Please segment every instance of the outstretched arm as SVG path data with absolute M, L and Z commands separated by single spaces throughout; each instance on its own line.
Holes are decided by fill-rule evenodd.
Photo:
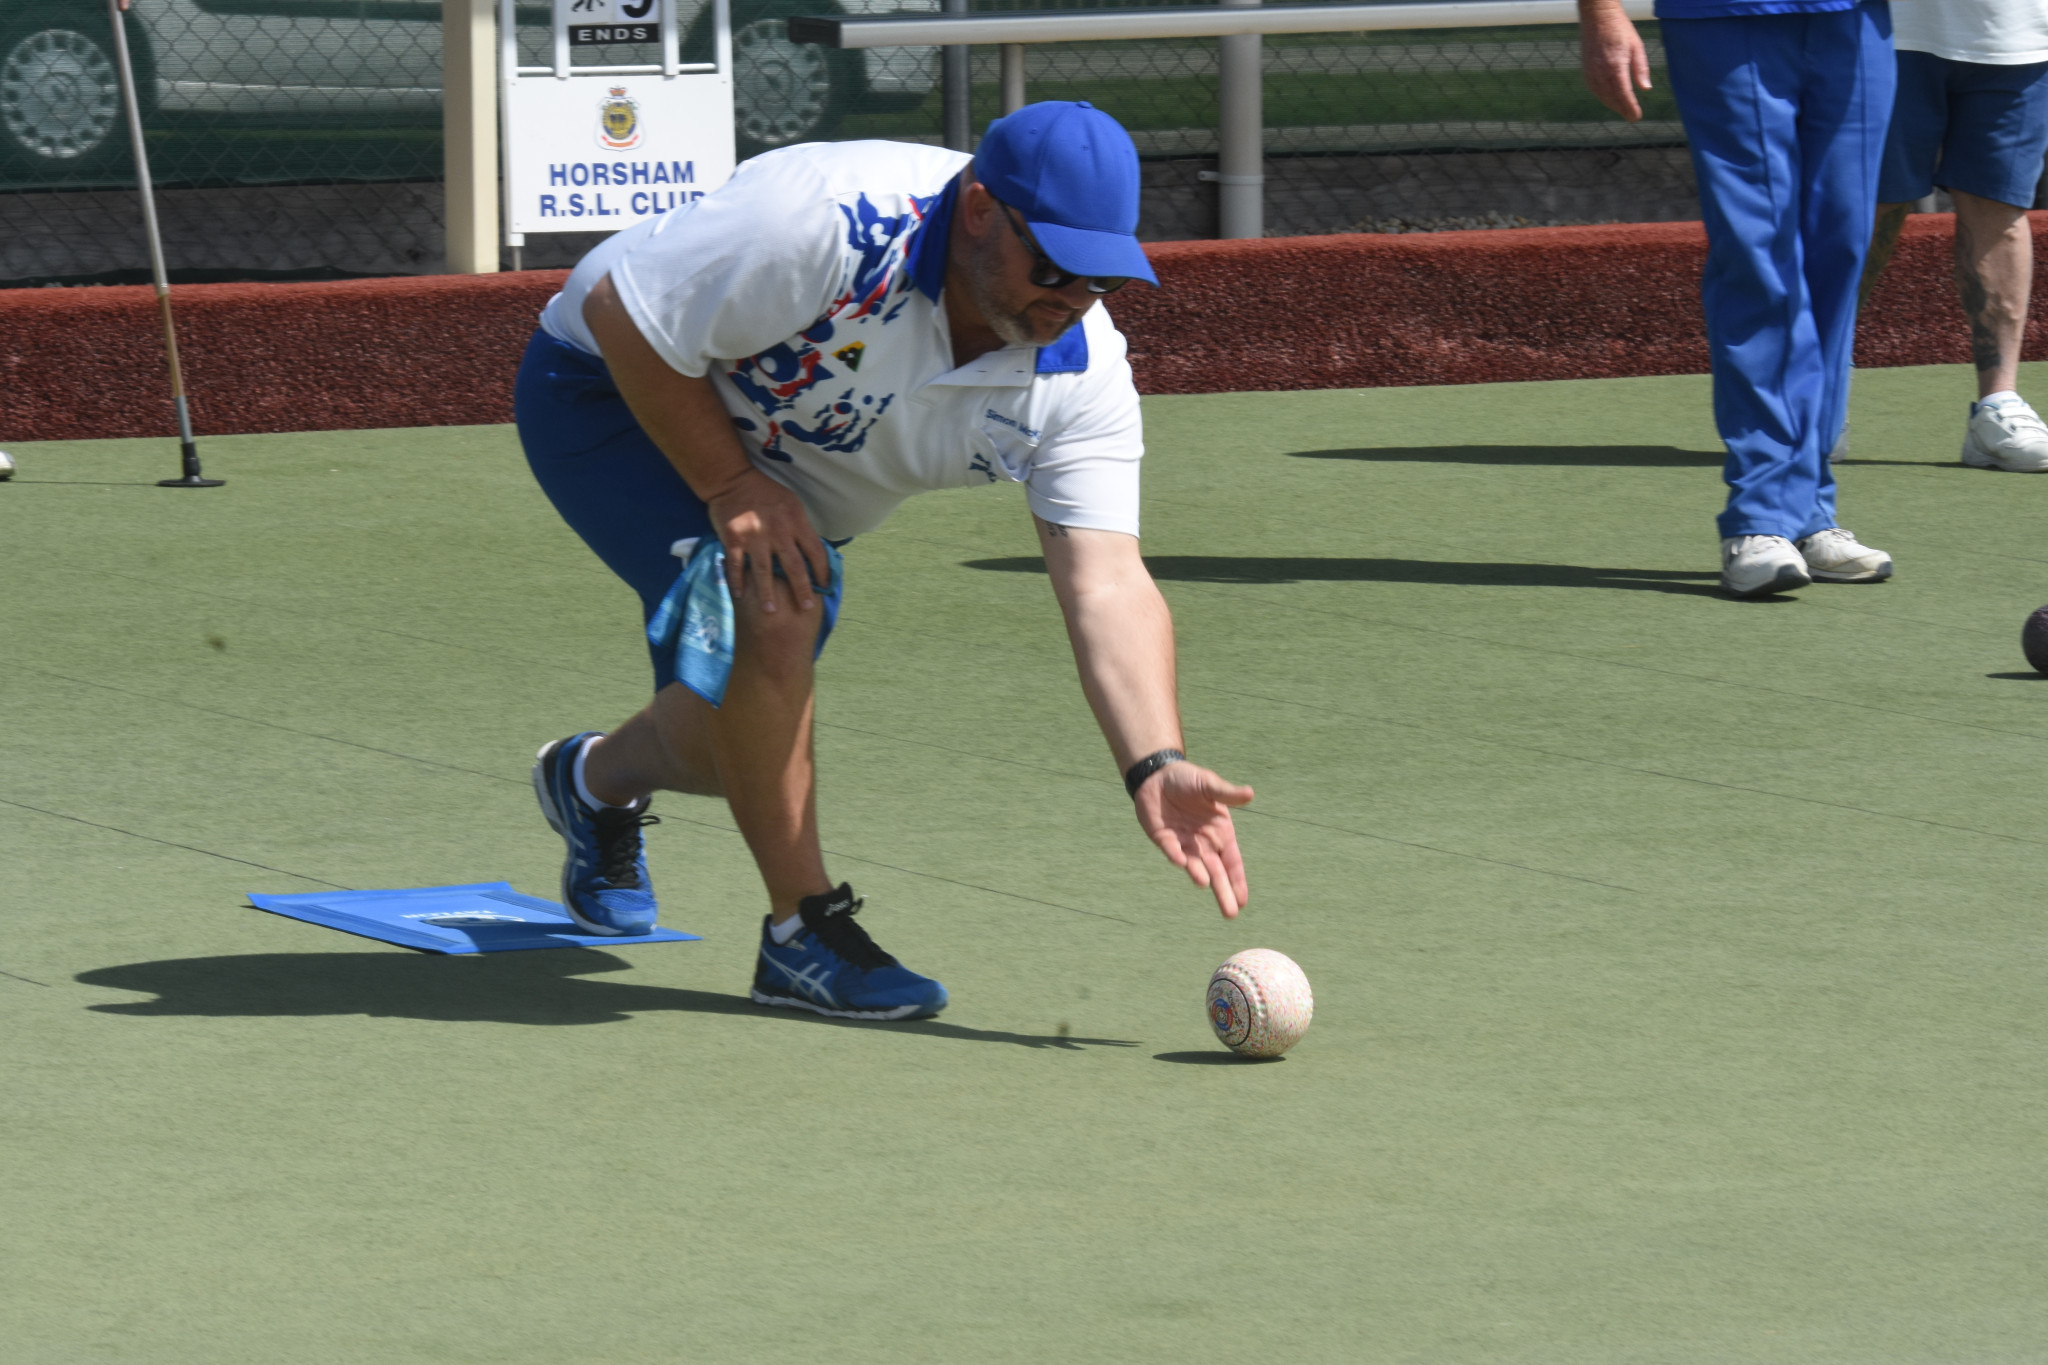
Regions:
M 1067 528 L 1034 518 L 1049 575 L 1064 616 L 1086 696 L 1121 771 L 1158 750 L 1183 748 L 1177 707 L 1172 622 L 1168 608 L 1142 562 L 1136 537 L 1113 532 Z M 1229 810 L 1252 800 L 1253 792 L 1191 762 L 1180 761 L 1159 769 L 1140 786 L 1135 799 L 1137 818 L 1149 838 L 1200 887 L 1210 889 L 1224 917 L 1233 918 L 1248 899 L 1248 886 Z
M 1640 37 L 1618 0 L 1579 0 L 1582 73 L 1588 89 L 1607 107 L 1632 123 L 1641 120 L 1642 111 L 1634 91 L 1652 89 L 1646 51 Z

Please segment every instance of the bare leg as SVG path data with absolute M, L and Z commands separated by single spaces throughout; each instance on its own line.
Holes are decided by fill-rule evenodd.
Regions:
M 1899 236 L 1911 208 L 1911 203 L 1877 204 L 1873 235 L 1859 287 L 1858 300 L 1859 312 L 1864 308 L 1877 282 L 1887 267 L 1895 251 Z
M 584 776 L 593 796 L 622 805 L 658 789 L 725 797 L 761 871 L 776 923 L 795 915 L 800 899 L 831 890 L 818 841 L 812 744 L 813 654 L 822 611 L 802 612 L 779 581 L 779 610 L 762 613 L 752 595 L 735 602 L 736 644 L 734 666 L 723 706 L 715 709 L 678 683 L 663 689 L 647 708 L 592 746 Z
M 646 708 L 591 745 L 584 776 L 592 795 L 609 804 L 626 805 L 659 789 L 708 796 L 723 795 L 710 746 L 709 723 L 698 714 L 711 709 L 679 682 L 663 688 Z
M 2017 371 L 2032 276 L 2032 237 L 2024 209 L 1952 189 L 1956 206 L 1955 275 L 1971 332 L 1972 359 L 1978 373 L 1979 397 L 2017 387 Z
M 814 707 L 813 653 L 822 618 L 821 608 L 801 611 L 780 580 L 774 589 L 783 596 L 775 614 L 763 613 L 752 594 L 736 602 L 737 644 L 734 667 L 723 707 L 711 713 L 711 747 L 729 805 L 762 873 L 777 924 L 796 914 L 799 899 L 832 890 L 819 845 L 812 738 Z

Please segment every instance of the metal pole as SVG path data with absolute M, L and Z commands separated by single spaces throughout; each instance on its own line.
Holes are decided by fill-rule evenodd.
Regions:
M 175 333 L 167 276 L 139 108 L 139 98 L 122 16 L 129 0 L 106 0 L 137 175 L 142 210 L 162 328 L 166 346 L 181 449 L 181 477 L 158 481 L 163 487 L 218 487 L 225 481 L 203 477 L 192 428 Z
M 1198 5 L 969 14 L 922 13 L 857 16 L 791 16 L 787 24 L 790 40 L 849 50 L 881 47 L 1167 39 L 1243 34 L 1289 34 L 1515 26 L 1577 22 L 1577 0 L 1375 0 L 1371 3 L 1282 4 L 1226 9 L 1212 3 Z M 1632 20 L 1653 18 L 1655 0 L 1618 0 L 1623 11 Z
M 443 0 L 442 6 L 445 269 L 454 274 L 495 273 L 499 268 L 498 116 L 496 66 L 499 59 L 494 0 Z
M 1027 103 L 1024 61 L 1025 46 L 1018 42 L 1000 46 L 1002 110 L 1005 115 L 1016 112 Z
M 500 230 L 510 254 L 511 270 L 516 273 L 522 271 L 524 235 L 510 230 L 512 218 L 510 154 L 511 150 L 510 119 L 513 86 L 519 79 L 520 52 L 518 40 L 515 0 L 500 0 L 496 81 L 497 153 L 496 179 Z M 664 62 L 675 54 L 669 43 L 669 29 L 664 27 Z
M 972 151 L 970 92 L 971 88 L 970 48 L 964 45 L 952 45 L 942 48 L 943 143 L 949 148 L 961 151 Z M 949 15 L 965 15 L 969 13 L 969 0 L 944 0 L 942 12 Z
M 1219 158 L 1216 176 L 1219 186 L 1219 236 L 1226 239 L 1263 237 L 1263 183 L 1262 36 L 1254 33 L 1219 37 Z M 1222 7 L 1257 7 L 1261 0 L 1221 0 Z

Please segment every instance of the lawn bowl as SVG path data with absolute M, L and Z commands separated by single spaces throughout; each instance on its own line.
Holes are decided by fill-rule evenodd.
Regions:
M 1307 1031 L 1313 1016 L 1313 995 L 1304 973 L 1292 959 L 1272 949 L 1250 949 L 1232 956 L 1213 972 L 1206 993 L 1207 1014 L 1219 1040 L 1239 1055 L 1264 1058 L 1278 1057 L 1296 1044 Z
M 2029 664 L 2038 672 L 2048 675 L 2048 606 L 2042 606 L 2031 613 L 2024 624 L 2022 634 L 2022 650 Z

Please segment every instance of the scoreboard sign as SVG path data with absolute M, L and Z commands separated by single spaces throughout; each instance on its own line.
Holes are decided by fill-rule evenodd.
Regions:
M 505 220 L 507 245 L 520 246 L 528 233 L 614 231 L 698 199 L 731 177 L 735 158 L 728 0 L 714 0 L 715 62 L 688 64 L 680 62 L 678 0 L 555 0 L 551 65 L 521 66 L 511 0 L 501 0 L 501 45 Z M 578 65 L 571 59 L 574 48 L 635 42 L 657 44 L 660 62 L 634 65 Z
M 573 0 L 569 5 L 569 41 L 571 46 L 591 46 L 624 43 L 652 43 L 660 41 L 660 23 L 655 14 L 659 0 Z

